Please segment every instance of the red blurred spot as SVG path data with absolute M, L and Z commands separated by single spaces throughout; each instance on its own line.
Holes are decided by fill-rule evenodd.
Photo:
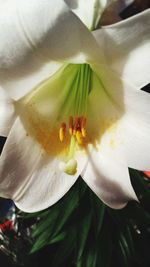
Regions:
M 150 171 L 144 171 L 144 173 L 150 180 Z
M 8 230 L 12 230 L 13 228 L 13 226 L 12 221 L 8 220 L 4 222 L 5 223 L 0 224 L 0 230 L 4 231 Z

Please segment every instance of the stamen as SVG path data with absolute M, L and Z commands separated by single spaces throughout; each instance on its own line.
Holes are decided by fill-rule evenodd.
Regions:
M 82 117 L 81 124 L 81 132 L 83 137 L 86 137 L 86 118 L 84 117 Z
M 75 117 L 75 120 L 71 115 L 69 118 L 69 133 L 70 135 L 75 137 L 76 140 L 79 145 L 83 145 L 84 141 L 84 139 L 86 136 L 86 117 L 83 116 L 79 117 Z M 62 143 L 66 135 L 66 123 L 63 122 L 59 130 L 59 138 Z
M 75 120 L 73 127 L 73 135 L 76 135 L 76 133 L 78 129 L 80 126 L 79 117 L 76 117 Z
M 73 135 L 73 118 L 74 117 L 70 116 L 69 121 L 69 131 L 70 135 Z
M 59 138 L 62 143 L 66 135 L 66 124 L 64 123 L 62 123 L 60 128 L 59 131 Z
M 80 130 L 77 130 L 76 135 L 76 139 L 79 145 L 83 145 L 83 138 L 82 134 Z

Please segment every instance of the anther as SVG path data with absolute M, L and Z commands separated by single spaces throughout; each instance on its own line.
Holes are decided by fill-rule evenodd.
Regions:
M 81 132 L 83 137 L 86 137 L 86 118 L 84 117 L 82 117 L 81 124 Z
M 59 138 L 62 143 L 64 139 L 66 134 L 66 124 L 64 123 L 62 123 L 60 128 L 59 131 Z
M 80 130 L 77 130 L 76 135 L 76 139 L 79 145 L 82 145 L 83 143 L 83 138 L 82 134 Z
M 69 121 L 69 131 L 70 135 L 73 135 L 73 118 L 74 117 L 70 116 Z
M 83 145 L 84 141 L 84 139 L 86 136 L 86 117 L 82 116 L 81 117 L 77 117 L 73 118 L 71 115 L 69 118 L 69 133 L 70 135 L 75 137 L 76 140 L 79 145 Z M 66 123 L 63 122 L 59 130 L 59 138 L 62 143 L 66 135 L 66 127 L 67 129 Z
M 73 135 L 76 135 L 77 130 L 80 128 L 80 122 L 79 117 L 76 117 L 74 122 L 73 129 Z

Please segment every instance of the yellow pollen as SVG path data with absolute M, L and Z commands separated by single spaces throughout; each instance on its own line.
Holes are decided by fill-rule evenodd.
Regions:
M 83 117 L 81 119 L 81 132 L 83 137 L 86 137 L 86 119 L 87 118 Z
M 76 139 L 79 145 L 83 145 L 83 138 L 82 134 L 80 130 L 77 130 L 76 135 Z
M 69 131 L 70 135 L 73 135 L 73 118 L 74 117 L 70 116 L 69 121 Z
M 66 134 L 66 124 L 64 123 L 62 123 L 60 128 L 59 131 L 59 138 L 62 143 L 64 139 Z

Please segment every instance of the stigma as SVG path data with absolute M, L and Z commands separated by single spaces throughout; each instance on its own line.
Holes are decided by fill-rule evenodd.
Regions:
M 70 136 L 75 138 L 75 139 L 79 146 L 80 145 L 84 145 L 86 136 L 86 125 L 87 121 L 85 116 L 77 116 L 73 118 L 73 116 L 70 116 L 69 119 L 68 123 L 68 127 L 67 129 L 67 124 L 64 122 L 62 122 L 60 127 L 59 130 L 59 138 L 60 142 L 63 142 L 65 139 L 67 134 L 69 133 Z

